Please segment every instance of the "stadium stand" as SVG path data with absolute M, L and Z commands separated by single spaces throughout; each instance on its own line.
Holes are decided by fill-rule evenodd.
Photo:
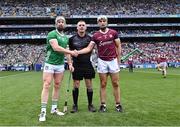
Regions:
M 53 16 L 62 15 L 72 17 L 70 16 L 89 15 L 98 15 L 102 14 L 107 15 L 167 15 L 172 14 L 172 15 L 180 13 L 179 6 L 179 1 L 177 0 L 141 0 L 136 1 L 130 0 L 98 0 L 94 1 L 88 0 L 70 0 L 66 1 L 58 0 L 59 1 L 53 0 L 30 0 L 26 1 L 20 0 L 17 1 L 13 0 L 2 0 L 0 3 L 1 6 L 0 11 L 0 16 Z
M 122 43 L 122 55 L 125 55 L 130 52 L 134 49 L 137 48 L 143 51 L 146 56 L 141 56 L 143 55 L 139 54 L 133 56 L 135 61 L 135 63 L 139 64 L 142 63 L 156 63 L 156 61 L 157 55 L 161 53 L 162 52 L 164 52 L 168 58 L 168 62 L 180 62 L 180 56 L 179 52 L 180 50 L 180 46 L 179 42 L 167 43 L 163 42 L 153 43 L 155 42 L 143 43 L 145 42 L 138 43 L 140 42 L 136 43 L 135 42 L 133 43 Z M 44 52 L 45 46 L 44 44 L 40 45 L 34 44 L 29 44 L 25 43 L 27 44 L 11 44 L 9 45 L 5 44 L 1 44 L 0 47 L 0 63 L 3 64 L 8 64 L 24 63 L 30 65 L 28 64 L 37 63 L 42 64 L 44 59 L 45 54 Z
M 26 65 L 42 64 L 44 59 L 44 52 L 46 40 L 46 34 L 54 28 L 54 20 L 55 16 L 62 15 L 66 17 L 68 25 L 65 32 L 70 36 L 76 32 L 76 24 L 78 20 L 85 20 L 88 25 L 88 31 L 91 35 L 96 30 L 98 30 L 96 19 L 98 15 L 106 15 L 109 19 L 109 27 L 117 30 L 122 42 L 122 55 L 124 55 L 136 48 L 141 49 L 147 55 L 137 54 L 133 56 L 135 64 L 151 64 L 156 63 L 155 58 L 160 52 L 164 52 L 168 57 L 168 64 L 178 67 L 180 64 L 180 14 L 180 2 L 177 0 L 161 0 L 157 1 L 153 0 L 141 0 L 137 1 L 131 0 L 91 0 L 71 0 L 65 1 L 59 0 L 58 2 L 55 0 L 29 0 L 25 2 L 21 0 L 17 1 L 13 0 L 1 0 L 0 5 L 0 66 L 8 66 L 17 64 Z M 163 47 L 161 48 L 156 49 L 156 47 Z M 123 64 L 127 64 L 125 61 Z

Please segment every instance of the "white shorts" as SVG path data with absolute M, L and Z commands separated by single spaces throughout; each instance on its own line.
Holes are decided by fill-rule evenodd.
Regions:
M 167 67 L 167 62 L 163 62 L 159 63 L 159 66 L 164 68 Z
M 43 72 L 54 73 L 63 73 L 65 69 L 64 70 L 64 65 L 54 65 L 46 63 L 44 65 Z
M 120 69 L 118 63 L 117 58 L 114 59 L 110 61 L 105 61 L 99 58 L 98 57 L 97 71 L 99 73 L 116 73 L 120 71 Z

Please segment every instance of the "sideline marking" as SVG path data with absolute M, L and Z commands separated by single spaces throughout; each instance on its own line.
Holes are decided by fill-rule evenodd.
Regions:
M 22 72 L 24 73 L 15 74 L 3 76 L 0 76 L 0 79 L 9 77 L 14 76 L 20 75 L 23 74 L 28 74 L 30 73 Z
M 157 74 L 161 74 L 161 72 L 152 72 L 140 71 L 135 70 L 134 72 L 145 73 L 150 73 Z M 180 74 L 171 73 L 167 73 L 167 75 L 180 75 Z

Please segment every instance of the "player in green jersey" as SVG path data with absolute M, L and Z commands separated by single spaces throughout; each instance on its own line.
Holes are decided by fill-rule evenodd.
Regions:
M 77 53 L 73 51 L 66 49 L 67 46 L 69 41 L 67 36 L 63 33 L 66 23 L 65 17 L 59 16 L 57 18 L 56 16 L 55 23 L 56 29 L 48 33 L 47 40 L 46 55 L 44 67 L 43 72 L 43 87 L 41 95 L 41 112 L 39 116 L 39 121 L 46 121 L 46 110 L 48 99 L 49 91 L 51 83 L 51 82 L 54 78 L 54 85 L 52 95 L 52 102 L 51 113 L 54 114 L 61 116 L 65 114 L 61 112 L 57 109 L 57 107 L 59 92 L 60 85 L 62 81 L 64 73 L 64 59 L 65 55 L 66 55 L 68 62 L 70 71 L 73 71 L 74 69 L 70 60 L 70 55 L 75 56 L 77 56 Z

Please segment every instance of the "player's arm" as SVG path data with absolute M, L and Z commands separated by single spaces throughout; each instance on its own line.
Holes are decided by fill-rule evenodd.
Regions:
M 69 67 L 69 69 L 72 73 L 74 70 L 74 68 L 72 63 L 72 59 L 70 54 L 65 54 L 66 58 L 67 58 L 67 62 Z
M 90 52 L 90 50 L 91 52 L 93 48 L 95 44 L 95 42 L 93 41 L 91 41 L 87 47 L 77 51 L 78 54 L 85 54 Z
M 116 50 L 118 62 L 120 63 L 121 57 L 121 42 L 119 38 L 115 39 Z
M 70 54 L 74 56 L 78 56 L 76 55 L 78 54 L 73 51 L 71 51 L 62 47 L 58 45 L 57 39 L 52 39 L 49 41 L 51 46 L 52 46 L 53 50 L 59 52 Z

